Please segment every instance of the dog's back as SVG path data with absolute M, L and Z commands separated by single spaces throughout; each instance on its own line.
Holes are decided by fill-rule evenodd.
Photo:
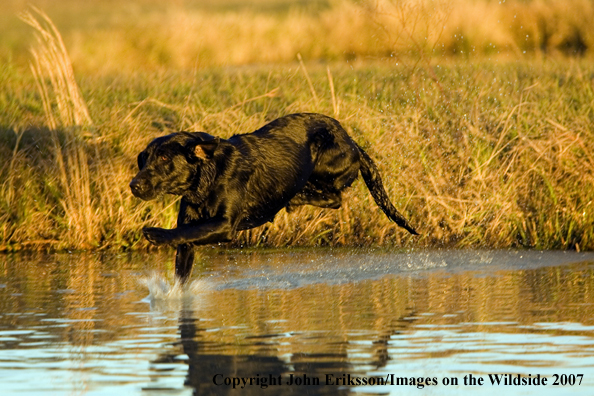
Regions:
M 393 205 L 386 194 L 379 172 L 373 161 L 351 138 L 337 120 L 320 114 L 299 113 L 286 116 L 275 120 L 252 133 L 233 136 L 227 141 L 237 148 L 247 160 L 245 164 L 254 177 L 246 185 L 247 210 L 250 214 L 277 212 L 283 207 L 290 209 L 294 206 L 307 204 L 328 208 L 339 208 L 342 202 L 341 192 L 352 184 L 360 172 L 377 204 L 390 219 L 413 234 L 418 234 Z M 247 222 L 244 226 L 251 229 L 252 222 Z M 265 220 L 266 215 L 257 219 Z
M 246 197 L 247 212 L 251 213 L 253 218 L 254 212 L 276 212 L 286 206 L 293 200 L 292 205 L 311 204 L 326 207 L 340 207 L 340 202 L 327 205 L 320 204 L 325 198 L 337 196 L 355 180 L 359 171 L 359 149 L 337 121 L 329 117 L 317 114 L 293 114 L 275 120 L 252 133 L 236 135 L 225 141 L 234 147 L 237 165 L 234 170 L 233 178 L 241 181 Z M 301 196 L 293 201 L 296 195 Z

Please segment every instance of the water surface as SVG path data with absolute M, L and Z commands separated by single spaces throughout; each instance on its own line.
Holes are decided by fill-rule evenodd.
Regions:
M 173 254 L 104 256 L 96 255 L 0 256 L 0 381 L 3 395 L 73 394 L 106 395 L 202 395 L 209 394 L 260 395 L 421 394 L 425 395 L 492 394 L 496 392 L 523 395 L 594 395 L 594 253 L 505 251 L 435 251 L 381 252 L 342 250 L 226 251 L 203 249 L 189 286 L 181 290 L 172 286 Z M 547 385 L 491 385 L 494 374 L 501 380 L 547 378 Z M 552 385 L 556 378 L 566 386 Z M 247 381 L 233 388 L 233 381 Z

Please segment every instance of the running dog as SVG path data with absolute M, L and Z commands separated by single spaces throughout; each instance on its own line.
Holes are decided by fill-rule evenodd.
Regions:
M 252 133 L 236 135 L 226 140 L 201 132 L 178 132 L 154 139 L 138 156 L 139 171 L 130 184 L 132 194 L 144 200 L 151 200 L 162 194 L 182 195 L 176 228 L 170 229 L 147 227 L 143 229 L 144 236 L 155 245 L 171 244 L 177 247 L 175 269 L 176 275 L 183 284 L 191 274 L 195 246 L 231 241 L 237 231 L 253 228 L 272 221 L 277 213 L 285 207 L 288 211 L 301 204 L 336 209 L 342 204 L 341 193 L 354 182 L 360 172 L 376 203 L 391 220 L 414 235 L 419 234 L 391 203 L 383 186 L 377 167 L 365 151 L 353 141 L 338 121 L 324 115 L 300 113 L 285 116 L 275 120 Z

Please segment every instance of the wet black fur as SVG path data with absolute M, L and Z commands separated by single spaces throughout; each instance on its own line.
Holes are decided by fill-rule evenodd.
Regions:
M 132 194 L 147 201 L 165 193 L 182 196 L 176 229 L 144 228 L 143 233 L 150 242 L 157 245 L 168 244 L 177 245 L 176 274 L 184 283 L 192 271 L 194 246 L 230 241 L 237 231 L 253 228 L 272 221 L 281 208 L 290 209 L 299 205 L 312 205 L 325 208 L 340 208 L 342 201 L 341 192 L 352 184 L 360 172 L 377 204 L 389 218 L 413 234 L 418 234 L 391 203 L 382 184 L 378 170 L 372 160 L 348 135 L 339 122 L 329 117 L 317 114 L 294 114 L 277 119 L 252 133 L 233 136 L 226 140 L 201 132 L 179 132 L 154 139 L 138 157 L 139 172 L 130 183 Z

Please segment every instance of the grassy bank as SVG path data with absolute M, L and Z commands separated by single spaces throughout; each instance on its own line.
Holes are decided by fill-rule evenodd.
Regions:
M 398 2 L 315 2 L 314 12 L 298 0 L 287 0 L 282 7 L 256 12 L 250 7 L 221 11 L 221 2 L 194 7 L 192 0 L 164 7 L 151 0 L 138 0 L 134 22 L 110 20 L 127 9 L 118 2 L 106 2 L 114 9 L 87 8 L 87 2 L 46 0 L 48 11 L 66 10 L 79 16 L 55 21 L 63 37 L 38 13 L 27 18 L 31 44 L 36 30 L 39 41 L 23 61 L 15 43 L 0 72 L 0 251 L 24 249 L 70 249 L 145 248 L 140 229 L 147 225 L 174 227 L 177 201 L 169 196 L 147 204 L 132 197 L 127 185 L 136 171 L 136 155 L 156 136 L 180 130 L 200 130 L 224 137 L 254 130 L 276 117 L 297 111 L 318 112 L 337 117 L 357 141 L 375 158 L 394 203 L 423 234 L 413 239 L 385 219 L 360 181 L 346 195 L 344 207 L 335 211 L 305 207 L 290 214 L 281 211 L 274 223 L 239 234 L 235 246 L 358 245 L 511 247 L 594 249 L 594 67 L 589 57 L 591 37 L 581 27 L 593 3 L 581 1 L 580 18 L 561 1 L 497 2 L 460 0 L 456 3 L 432 1 Z M 546 29 L 539 40 L 495 42 L 488 36 L 498 31 L 493 24 L 485 37 L 492 47 L 481 46 L 475 21 L 490 22 L 496 6 L 499 25 L 509 35 L 515 25 L 504 16 L 512 9 L 522 31 L 530 26 Z M 127 48 L 138 33 L 149 47 Z M 584 57 L 548 56 L 555 51 L 579 54 Z M 252 0 L 257 6 L 280 4 L 271 0 Z M 87 12 L 102 23 L 86 25 Z M 160 40 L 161 55 L 155 56 L 153 40 Z M 295 61 L 297 54 L 317 62 Z M 113 40 L 102 36 L 110 26 Z M 194 17 L 206 18 L 204 24 L 196 24 Z M 295 33 L 288 44 L 286 30 Z M 458 34 L 465 22 L 472 26 Z M 213 47 L 202 54 L 202 44 Z M 556 25 L 554 36 L 545 32 Z M 516 54 L 502 61 L 505 53 Z M 550 7 L 561 10 L 550 15 Z M 199 32 L 204 40 L 193 40 Z
M 239 234 L 234 245 L 381 245 L 567 248 L 594 249 L 594 91 L 594 65 L 580 61 L 435 64 L 414 68 L 386 63 L 352 67 L 346 64 L 308 65 L 307 74 L 298 63 L 286 66 L 140 73 L 105 76 L 84 76 L 79 79 L 82 95 L 86 100 L 93 126 L 49 128 L 36 83 L 28 69 L 7 66 L 0 74 L 0 158 L 0 249 L 9 250 L 32 247 L 63 249 L 100 248 L 143 248 L 140 230 L 143 225 L 174 226 L 177 203 L 170 196 L 147 204 L 132 197 L 127 184 L 136 171 L 136 154 L 154 137 L 177 130 L 203 130 L 224 137 L 253 130 L 278 116 L 301 110 L 335 115 L 376 160 L 393 203 L 419 228 L 422 235 L 412 239 L 384 217 L 360 180 L 347 194 L 343 208 L 334 211 L 306 207 L 287 215 L 283 210 L 272 224 Z

